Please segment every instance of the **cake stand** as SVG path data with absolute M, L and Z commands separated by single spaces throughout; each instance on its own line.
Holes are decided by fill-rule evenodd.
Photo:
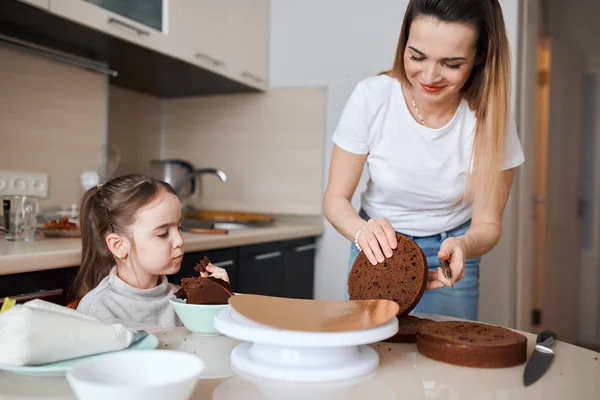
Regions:
M 215 329 L 225 335 L 245 342 L 235 347 L 231 354 L 232 367 L 246 374 L 265 378 L 292 381 L 321 382 L 356 378 L 373 371 L 378 367 L 379 359 L 377 352 L 367 345 L 386 339 L 395 335 L 398 329 L 398 320 L 394 318 L 382 325 L 370 329 L 340 332 L 303 332 L 279 329 L 257 323 L 241 315 L 230 306 L 219 312 L 215 318 Z

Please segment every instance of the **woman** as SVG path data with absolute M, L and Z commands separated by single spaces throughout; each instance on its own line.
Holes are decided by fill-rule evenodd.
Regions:
M 397 244 L 395 231 L 410 237 L 424 250 L 430 270 L 427 288 L 426 292 L 414 312 L 436 313 L 476 320 L 478 310 L 480 257 L 490 251 L 500 238 L 503 213 L 517 167 L 525 161 L 514 123 L 510 117 L 510 51 L 499 0 L 411 0 L 405 14 L 394 64 L 390 71 L 364 80 L 357 85 L 345 107 L 333 138 L 334 146 L 323 207 L 325 216 L 340 233 L 353 242 L 349 267 L 362 249 L 373 265 L 390 256 Z M 351 201 L 366 162 L 370 177 L 359 214 L 352 208 Z M 446 279 L 439 268 L 439 259 L 449 261 L 452 278 Z

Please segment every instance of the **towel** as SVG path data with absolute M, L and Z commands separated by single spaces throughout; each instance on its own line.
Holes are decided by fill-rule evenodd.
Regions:
M 119 324 L 107 324 L 93 317 L 74 310 L 37 299 L 21 305 L 17 305 L 7 311 L 0 314 L 0 364 L 7 364 L 16 366 L 37 365 L 49 363 L 101 353 L 126 349 L 135 339 L 137 333 Z

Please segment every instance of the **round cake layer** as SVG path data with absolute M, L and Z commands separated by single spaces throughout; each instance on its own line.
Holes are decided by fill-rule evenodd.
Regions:
M 398 245 L 393 251 L 393 256 L 376 265 L 372 265 L 362 250 L 355 260 L 348 278 L 349 299 L 354 300 L 385 299 L 395 301 L 400 307 L 399 315 L 407 315 L 417 304 L 423 295 L 427 283 L 428 271 L 426 257 L 420 248 L 414 241 L 403 235 L 397 233 Z
M 523 335 L 506 328 L 473 322 L 453 321 L 427 323 L 421 326 L 417 335 L 417 349 L 423 355 L 435 360 L 455 365 L 480 368 L 497 368 L 518 366 L 526 361 L 527 345 L 527 338 Z
M 396 343 L 416 343 L 417 332 L 418 332 L 421 325 L 429 322 L 433 322 L 431 319 L 420 318 L 410 315 L 407 316 L 402 316 L 398 317 L 399 328 L 397 334 L 394 336 L 383 341 L 385 342 Z

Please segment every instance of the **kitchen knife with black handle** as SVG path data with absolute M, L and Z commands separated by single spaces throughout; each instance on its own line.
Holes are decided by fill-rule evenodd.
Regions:
M 527 363 L 524 373 L 524 385 L 528 386 L 540 379 L 549 368 L 554 356 L 554 351 L 550 348 L 558 336 L 553 332 L 549 330 L 545 330 L 537 336 L 535 349 Z

